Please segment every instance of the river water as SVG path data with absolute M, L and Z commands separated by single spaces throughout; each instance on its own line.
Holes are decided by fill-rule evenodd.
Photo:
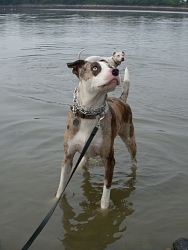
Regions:
M 161 250 L 171 246 L 172 242 L 181 237 L 188 237 L 188 149 L 188 69 L 188 13 L 112 11 L 66 10 L 40 9 L 40 10 L 14 9 L 8 10 L 1 9 L 0 20 L 0 162 L 0 215 L 1 220 L 0 249 L 5 250 L 21 249 L 54 203 L 54 195 L 58 187 L 63 149 L 63 136 L 69 107 L 72 103 L 72 95 L 78 81 L 65 64 L 77 60 L 79 51 L 83 48 L 82 58 L 92 55 L 110 56 L 114 51 L 125 50 L 126 58 L 119 68 L 122 74 L 125 67 L 129 68 L 131 83 L 128 102 L 132 108 L 138 149 L 138 170 L 133 173 L 130 167 L 130 157 L 127 150 L 118 138 L 115 143 L 115 152 L 116 162 L 109 210 L 105 213 L 100 210 L 100 201 L 103 184 L 103 166 L 98 159 L 94 160 L 84 169 L 75 173 L 67 189 L 66 196 L 62 198 L 52 217 L 30 248 L 34 250 L 42 249 L 49 250 L 75 250 L 79 249 L 86 250 L 124 250 Z M 110 96 L 119 96 L 122 88 L 118 87 Z

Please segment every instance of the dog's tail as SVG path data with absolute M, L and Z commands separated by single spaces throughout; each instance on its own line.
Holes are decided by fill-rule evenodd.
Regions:
M 82 49 L 78 54 L 78 59 L 81 60 L 81 56 L 82 52 L 86 50 L 87 49 Z
M 124 75 L 123 86 L 123 90 L 121 95 L 120 98 L 122 100 L 125 102 L 126 102 L 128 97 L 129 91 L 130 81 L 129 72 L 127 68 L 128 67 L 126 67 Z

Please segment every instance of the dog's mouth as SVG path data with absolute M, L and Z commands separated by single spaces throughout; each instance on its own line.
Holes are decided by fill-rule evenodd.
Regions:
M 106 87 L 115 87 L 120 84 L 118 80 L 119 79 L 112 79 L 111 81 L 106 84 L 98 86 L 99 89 L 102 89 Z

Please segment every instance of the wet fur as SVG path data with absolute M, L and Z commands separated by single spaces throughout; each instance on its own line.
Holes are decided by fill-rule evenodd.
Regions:
M 120 98 L 107 98 L 108 110 L 104 118 L 100 123 L 100 127 L 80 164 L 81 167 L 88 161 L 89 157 L 93 157 L 99 155 L 101 158 L 105 168 L 103 192 L 101 200 L 101 209 L 107 209 L 109 205 L 110 193 L 110 188 L 112 184 L 113 174 L 115 164 L 114 151 L 114 139 L 118 134 L 125 144 L 130 154 L 133 168 L 137 166 L 136 153 L 137 149 L 135 140 L 134 129 L 132 118 L 132 112 L 130 107 L 126 102 L 128 94 L 130 81 L 129 80 L 129 74 L 126 68 L 123 85 L 123 90 Z M 78 126 L 74 126 L 73 121 L 75 119 L 75 114 L 70 110 L 68 117 L 67 125 L 64 138 L 64 157 L 62 163 L 62 168 L 59 187 L 56 197 L 59 197 L 67 181 L 71 171 L 74 154 L 78 151 L 80 152 L 90 134 L 92 129 L 96 125 L 96 120 L 83 119 L 79 117 L 76 117 L 79 122 Z M 106 79 L 111 79 L 110 73 L 113 70 L 103 62 L 88 62 L 81 60 L 76 61 L 76 62 L 68 64 L 68 67 L 73 69 L 73 73 L 79 78 L 79 90 L 80 94 L 89 88 L 87 96 L 83 95 L 79 95 L 84 99 L 79 100 L 90 102 L 88 96 L 92 95 L 91 89 L 98 86 L 103 78 L 105 88 L 107 88 L 106 92 L 102 88 L 100 95 L 94 94 L 95 102 L 90 101 L 93 103 L 102 103 L 105 99 L 106 93 L 113 90 L 110 88 L 106 87 Z M 98 71 L 92 71 L 93 67 L 98 67 Z M 118 76 L 114 76 L 113 79 L 119 79 Z

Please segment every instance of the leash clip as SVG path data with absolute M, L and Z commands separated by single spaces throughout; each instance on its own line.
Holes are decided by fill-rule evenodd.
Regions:
M 97 127 L 99 130 L 100 124 L 100 122 L 104 119 L 105 115 L 106 114 L 102 113 L 99 118 L 96 125 L 94 126 Z

